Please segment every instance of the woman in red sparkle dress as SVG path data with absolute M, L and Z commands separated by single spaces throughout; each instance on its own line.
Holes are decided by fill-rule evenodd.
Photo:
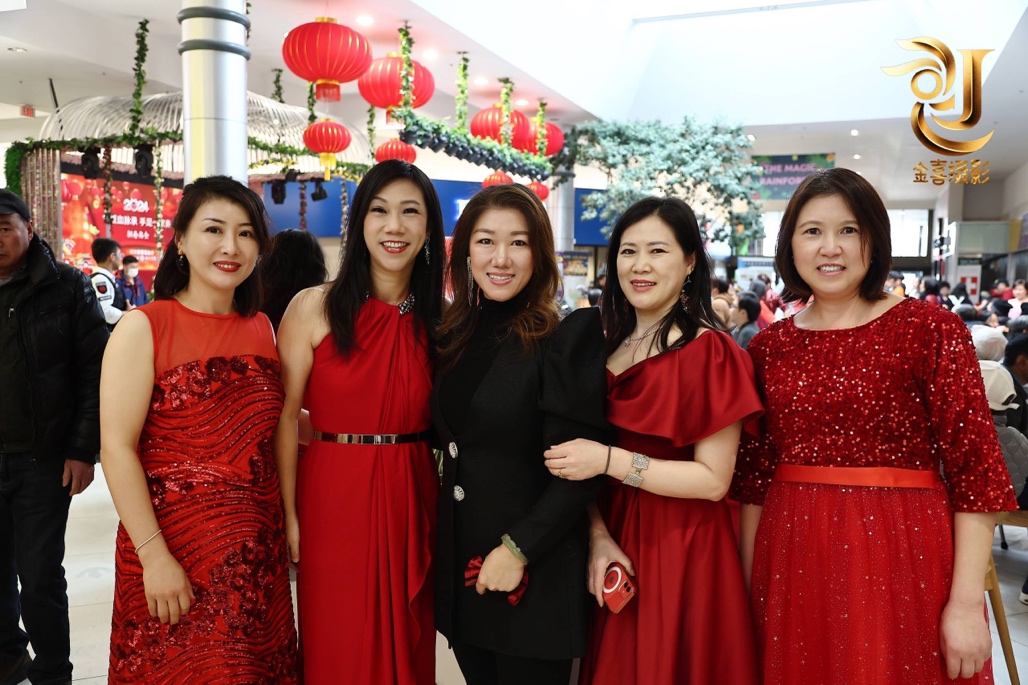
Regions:
M 296 682 L 296 642 L 281 504 L 273 451 L 273 436 L 284 398 L 273 334 L 268 318 L 258 312 L 261 286 L 254 271 L 258 255 L 267 252 L 270 239 L 260 199 L 247 187 L 228 177 L 208 177 L 186 186 L 174 224 L 174 234 L 153 281 L 157 300 L 122 317 L 107 346 L 101 380 L 102 465 L 121 520 L 117 536 L 116 577 L 109 682 L 160 685 L 231 683 L 288 684 Z
M 732 494 L 743 503 L 741 531 L 744 569 L 752 569 L 751 594 L 765 684 L 837 683 L 882 685 L 991 682 L 991 641 L 985 613 L 983 585 L 997 511 L 1017 508 L 993 426 L 970 334 L 960 319 L 940 307 L 882 292 L 891 264 L 890 224 L 886 210 L 874 189 L 857 173 L 839 168 L 811 174 L 797 190 L 784 213 L 775 266 L 785 281 L 787 301 L 815 296 L 811 305 L 792 318 L 777 322 L 754 338 L 749 347 L 765 399 L 767 433 L 762 440 L 742 447 Z
M 752 429 L 762 411 L 750 359 L 723 329 L 712 308 L 710 271 L 697 221 L 691 209 L 682 200 L 653 198 L 637 202 L 622 215 L 612 233 L 606 269 L 618 277 L 608 280 L 602 299 L 608 371 L 608 420 L 617 430 L 616 447 L 580 439 L 557 445 L 545 453 L 551 472 L 577 480 L 605 474 L 611 477 L 598 509 L 591 511 L 589 590 L 597 599 L 587 655 L 583 660 L 582 683 L 597 685 L 632 683 L 663 685 L 753 685 L 757 678 L 752 622 L 729 509 L 724 498 L 730 484 L 743 425 Z M 603 577 L 612 561 L 622 562 L 634 576 L 639 591 L 616 616 L 604 608 Z
M 288 306 L 278 333 L 286 396 L 276 444 L 291 560 L 298 565 L 298 598 L 303 677 L 306 685 L 368 684 L 429 685 L 435 682 L 435 633 L 433 621 L 431 569 L 436 504 L 439 490 L 437 467 L 427 440 L 435 327 L 441 315 L 444 238 L 440 204 L 431 182 L 421 170 L 405 162 L 392 160 L 376 165 L 361 181 L 354 196 L 343 262 L 335 282 L 301 291 Z M 297 458 L 297 421 L 302 406 L 309 409 L 314 438 L 304 456 Z

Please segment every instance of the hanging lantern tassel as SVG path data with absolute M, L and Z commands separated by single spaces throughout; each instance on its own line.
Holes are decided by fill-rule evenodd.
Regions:
M 351 136 L 348 130 L 341 124 L 326 119 L 309 125 L 303 135 L 304 142 L 308 149 L 319 154 L 321 164 L 325 171 L 324 180 L 330 180 L 332 171 L 336 165 L 336 155 L 346 149 L 351 141 Z
M 336 165 L 336 158 L 334 154 L 330 153 L 323 153 L 319 155 L 322 166 L 324 170 L 324 180 L 328 182 L 331 178 L 331 173 Z

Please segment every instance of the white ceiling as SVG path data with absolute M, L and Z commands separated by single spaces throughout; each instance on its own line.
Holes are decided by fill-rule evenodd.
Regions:
M 268 96 L 272 89 L 272 67 L 282 67 L 281 45 L 284 32 L 319 15 L 333 16 L 369 36 L 376 58 L 397 49 L 396 28 L 405 20 L 411 22 L 415 56 L 433 71 L 437 91 L 423 112 L 437 119 L 452 115 L 458 50 L 469 51 L 472 78 L 485 77 L 488 85 L 472 85 L 472 106 L 486 107 L 498 98 L 498 77 L 509 76 L 517 85 L 516 97 L 530 100 L 524 111 L 532 112 L 540 96 L 549 102 L 548 115 L 565 126 L 593 118 L 680 120 L 684 116 L 742 124 L 756 139 L 753 154 L 837 153 L 836 164 L 860 170 L 893 205 L 932 205 L 940 188 L 912 183 L 912 166 L 935 156 L 916 141 L 908 121 L 914 102 L 908 77 L 889 77 L 880 70 L 924 56 L 898 47 L 896 39 L 932 36 L 954 49 L 994 49 L 984 60 L 983 118 L 969 139 L 995 128 L 993 139 L 977 156 L 990 161 L 992 184 L 1028 161 L 1028 0 L 989 0 L 971 5 L 965 0 L 781 0 L 774 6 L 748 11 L 746 0 L 551 0 L 545 3 L 484 3 L 480 0 L 256 0 L 251 9 L 249 89 Z M 17 106 L 30 103 L 39 111 L 53 111 L 49 78 L 60 103 L 92 95 L 124 95 L 131 92 L 136 26 L 141 17 L 150 19 L 147 93 L 181 88 L 177 15 L 181 0 L 28 0 L 26 9 L 17 9 L 17 0 L 0 0 L 0 142 L 37 135 L 42 121 L 17 117 Z M 328 113 L 363 128 L 367 106 L 348 83 L 341 103 L 327 106 Z M 287 103 L 304 105 L 306 85 L 287 71 L 283 77 Z M 375 17 L 372 27 L 358 27 L 354 22 L 361 13 Z M 441 53 L 433 62 L 422 57 L 428 47 Z

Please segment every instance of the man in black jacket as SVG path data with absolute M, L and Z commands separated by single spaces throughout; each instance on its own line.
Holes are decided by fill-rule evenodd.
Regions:
M 6 190 L 0 190 L 0 683 L 18 683 L 27 676 L 34 685 L 71 683 L 68 598 L 63 566 L 64 539 L 71 496 L 80 493 L 91 483 L 99 441 L 99 383 L 101 362 L 108 332 L 89 278 L 75 268 L 58 262 L 47 244 L 33 230 L 29 209 L 20 197 Z M 37 657 L 31 661 L 26 648 L 30 641 Z

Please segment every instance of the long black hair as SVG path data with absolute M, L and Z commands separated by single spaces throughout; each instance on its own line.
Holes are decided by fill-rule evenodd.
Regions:
M 383 187 L 396 180 L 407 179 L 419 188 L 424 198 L 427 223 L 426 243 L 430 251 L 430 260 L 428 264 L 420 254 L 415 258 L 409 291 L 414 295 L 415 324 L 424 326 L 429 338 L 429 349 L 435 352 L 436 328 L 441 318 L 443 269 L 445 260 L 445 239 L 441 208 L 437 193 L 429 178 L 417 167 L 401 160 L 389 160 L 375 165 L 362 179 L 355 192 L 348 220 L 344 259 L 325 299 L 325 313 L 339 352 L 346 356 L 355 346 L 355 327 L 358 313 L 372 289 L 370 265 L 370 253 L 364 238 L 364 222 L 373 200 Z
M 273 328 L 277 331 L 283 315 L 292 298 L 301 290 L 322 284 L 327 280 L 327 268 L 324 253 L 317 239 L 313 234 L 297 229 L 287 229 L 275 235 L 272 241 L 270 252 L 262 261 L 260 267 L 264 297 L 261 310 L 270 318 Z
M 169 242 L 156 272 L 153 283 L 155 300 L 169 299 L 189 285 L 190 268 L 187 260 L 180 261 L 177 241 L 185 234 L 191 222 L 201 207 L 211 201 L 224 200 L 234 203 L 246 212 L 259 247 L 259 255 L 268 254 L 271 241 L 266 212 L 259 196 L 247 186 L 228 176 L 210 176 L 197 179 L 184 187 L 178 211 L 172 222 L 175 238 Z M 260 269 L 255 267 L 251 274 L 236 288 L 233 300 L 237 312 L 244 316 L 253 316 L 260 309 L 262 294 Z
M 693 210 L 681 199 L 651 197 L 636 202 L 619 218 L 611 234 L 606 263 L 607 279 L 601 300 L 601 311 L 606 339 L 606 355 L 611 355 L 634 330 L 636 325 L 636 311 L 629 303 L 618 278 L 617 260 L 623 235 L 628 228 L 651 216 L 657 217 L 671 229 L 676 241 L 688 257 L 694 257 L 694 268 L 684 287 L 688 309 L 677 304 L 661 319 L 655 339 L 658 352 L 681 348 L 695 337 L 701 327 L 719 330 L 726 329 L 713 310 L 711 302 L 711 269 L 708 257 L 703 247 L 703 239 Z M 682 336 L 671 345 L 668 337 L 675 326 L 682 332 Z

